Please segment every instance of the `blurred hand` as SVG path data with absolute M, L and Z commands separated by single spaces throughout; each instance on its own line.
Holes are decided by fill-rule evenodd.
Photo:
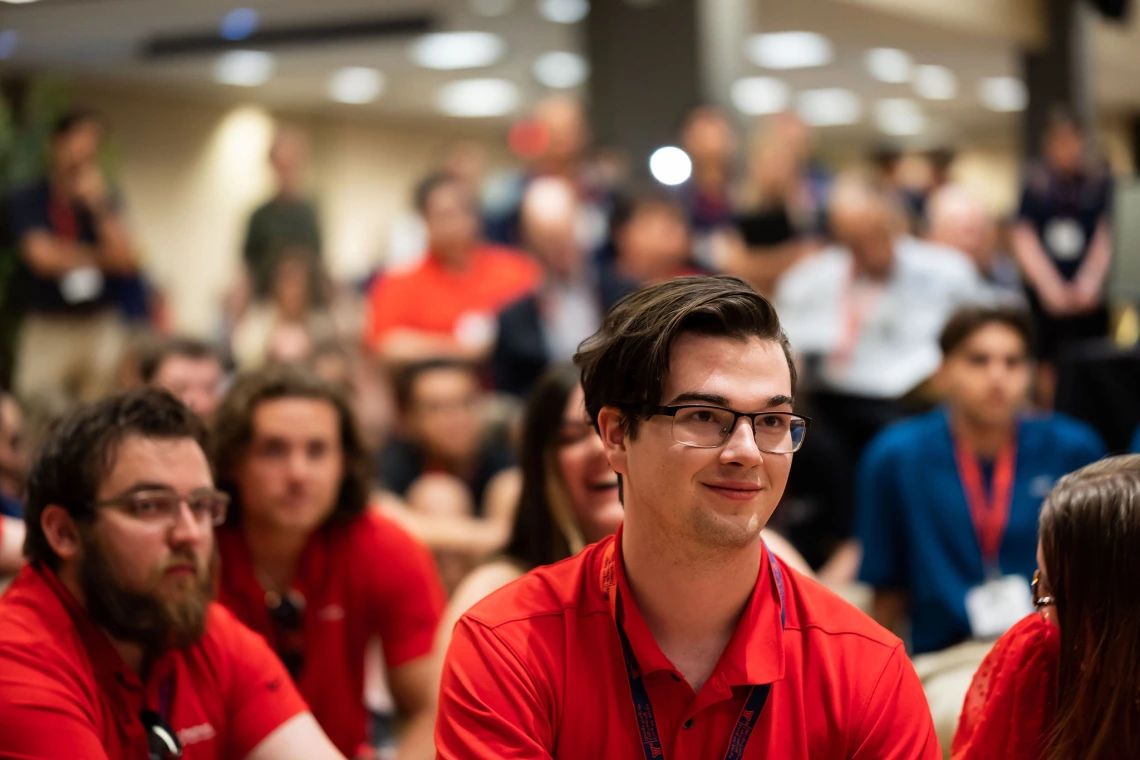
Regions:
M 1044 287 L 1038 287 L 1037 294 L 1046 312 L 1055 317 L 1066 317 L 1076 312 L 1076 300 L 1072 287 L 1058 283 Z
M 1101 303 L 1101 293 L 1099 287 L 1078 280 L 1070 286 L 1070 299 L 1073 313 L 1082 314 L 1093 311 Z
M 105 207 L 109 197 L 107 186 L 102 173 L 97 165 L 91 164 L 78 171 L 73 188 L 74 197 L 88 208 L 93 210 Z

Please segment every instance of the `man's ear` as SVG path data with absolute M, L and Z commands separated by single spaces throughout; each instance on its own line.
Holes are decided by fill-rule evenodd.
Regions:
M 78 528 L 73 518 L 63 507 L 53 504 L 44 508 L 40 517 L 40 524 L 48 543 L 58 557 L 62 560 L 72 560 L 81 552 L 81 542 Z
M 606 406 L 599 410 L 597 424 L 607 458 L 614 471 L 621 475 L 627 474 L 627 433 L 624 426 L 625 420 L 625 414 L 616 407 Z

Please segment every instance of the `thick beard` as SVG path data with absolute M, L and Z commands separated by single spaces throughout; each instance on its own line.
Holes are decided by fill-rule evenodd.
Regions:
M 184 649 L 199 641 L 205 630 L 208 607 L 213 595 L 213 569 L 216 565 L 212 557 L 207 570 L 193 579 L 194 587 L 183 601 L 164 600 L 154 592 L 140 593 L 122 589 L 107 555 L 95 537 L 89 534 L 83 537 L 83 561 L 79 571 L 79 579 L 87 611 L 93 619 L 116 639 L 138 644 L 148 656 L 156 656 L 169 648 Z M 156 588 L 162 579 L 157 570 L 150 580 L 150 588 Z

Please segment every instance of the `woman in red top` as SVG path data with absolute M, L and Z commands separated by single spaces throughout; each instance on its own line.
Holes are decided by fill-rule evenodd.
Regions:
M 1039 613 L 1023 619 L 999 640 L 978 671 L 968 693 L 953 744 L 953 760 L 1076 760 L 1140 759 L 1140 565 L 1140 455 L 1107 458 L 1064 477 L 1045 502 L 1040 516 L 1039 567 L 1033 598 Z

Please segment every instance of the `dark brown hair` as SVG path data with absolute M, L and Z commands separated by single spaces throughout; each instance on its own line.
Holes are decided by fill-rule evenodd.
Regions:
M 1140 553 L 1140 454 L 1107 458 L 1063 477 L 1046 500 L 1040 516 L 1040 536 L 1046 576 L 1054 594 L 1061 641 L 1057 683 L 1055 728 L 1048 742 L 1047 760 L 1140 758 Z
M 506 554 L 527 569 L 554 563 L 572 555 L 569 538 L 559 522 L 573 516 L 555 514 L 556 501 L 567 502 L 569 497 L 562 493 L 560 500 L 551 498 L 553 488 L 566 491 L 556 474 L 557 448 L 566 405 L 571 395 L 579 385 L 580 373 L 574 365 L 556 365 L 546 371 L 535 386 L 528 400 L 523 417 L 519 456 L 523 482 L 510 539 L 505 549 Z
M 124 440 L 132 436 L 153 439 L 191 439 L 204 446 L 205 431 L 198 417 L 167 391 L 145 388 L 107 398 L 94 404 L 80 406 L 58 421 L 31 466 L 26 493 L 26 532 L 24 554 L 31 561 L 40 561 L 57 570 L 59 558 L 48 542 L 41 525 L 42 511 L 49 505 L 61 506 L 76 522 L 85 523 L 94 519 L 96 501 L 101 482 L 113 470 L 119 448 Z
M 253 434 L 253 418 L 259 404 L 274 400 L 296 398 L 324 401 L 335 409 L 338 417 L 345 470 L 332 520 L 347 519 L 360 514 L 366 509 L 370 493 L 370 458 L 348 399 L 339 388 L 321 379 L 309 369 L 296 365 L 276 365 L 240 376 L 222 402 L 215 416 L 213 459 L 217 487 L 230 495 L 231 501 L 226 523 L 235 524 L 241 521 L 241 499 L 233 473 L 245 455 Z
M 174 357 L 181 357 L 194 360 L 212 359 L 223 365 L 222 355 L 208 343 L 194 338 L 179 336 L 166 338 L 161 338 L 145 345 L 140 351 L 139 366 L 139 374 L 144 383 L 151 383 L 167 359 Z
M 408 365 L 395 373 L 393 380 L 393 392 L 398 410 L 403 414 L 407 414 L 414 404 L 416 384 L 421 377 L 435 371 L 453 371 L 468 374 L 478 386 L 481 379 L 477 367 L 471 363 L 460 359 L 448 358 L 437 358 L 418 362 Z
M 605 405 L 623 410 L 624 425 L 631 436 L 636 436 L 640 409 L 659 405 L 674 341 L 685 332 L 743 340 L 752 337 L 778 342 L 787 358 L 793 394 L 796 386 L 796 370 L 790 345 L 771 303 L 741 279 L 725 276 L 693 276 L 676 278 L 638 291 L 622 299 L 607 315 L 600 329 L 582 344 L 573 361 L 581 368 L 587 412 L 596 425 L 599 412 Z
M 969 306 L 959 309 L 949 318 L 940 335 L 939 344 L 944 357 L 948 357 L 979 330 L 992 324 L 1004 325 L 1014 331 L 1023 339 L 1027 353 L 1032 355 L 1034 347 L 1034 331 L 1031 317 L 1025 309 L 1015 306 Z

